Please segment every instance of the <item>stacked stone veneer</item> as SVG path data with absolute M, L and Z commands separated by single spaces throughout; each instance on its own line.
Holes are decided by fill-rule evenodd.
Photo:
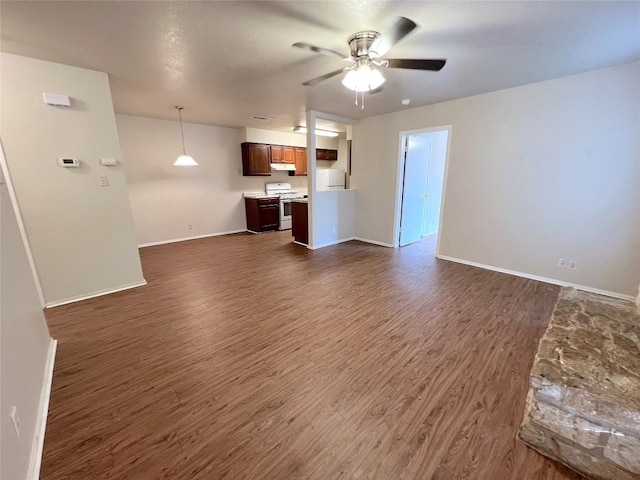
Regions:
M 590 479 L 624 480 L 640 478 L 640 317 L 635 303 L 569 289 L 562 289 L 550 323 L 540 343 L 530 377 L 530 385 L 524 417 L 519 434 L 521 440 L 541 453 L 563 463 Z

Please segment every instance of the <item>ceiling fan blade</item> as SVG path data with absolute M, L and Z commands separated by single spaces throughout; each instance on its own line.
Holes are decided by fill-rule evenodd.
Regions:
M 323 55 L 332 56 L 337 56 L 343 59 L 350 57 L 333 50 L 320 47 L 304 42 L 297 42 L 291 45 L 294 47 L 312 51 Z
M 446 60 L 444 59 L 387 59 L 384 61 L 388 62 L 388 68 L 412 69 L 421 70 L 439 71 L 445 66 Z
M 340 74 L 347 70 L 347 68 L 343 68 L 323 75 L 312 79 L 305 82 L 301 85 L 308 86 L 312 86 L 317 84 L 325 80 Z
M 399 17 L 393 26 L 389 30 L 385 32 L 374 41 L 369 49 L 369 51 L 372 57 L 380 57 L 387 53 L 391 47 L 397 43 L 417 27 L 417 24 L 411 20 L 405 17 Z

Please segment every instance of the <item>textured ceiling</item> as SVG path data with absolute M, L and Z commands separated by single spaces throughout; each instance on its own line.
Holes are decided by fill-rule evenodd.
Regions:
M 184 105 L 183 119 L 188 122 L 237 127 L 242 126 L 282 130 L 304 122 L 304 111 L 309 108 L 356 119 L 640 60 L 640 2 L 418 2 L 380 2 L 346 0 L 337 2 L 93 1 L 1 2 L 0 49 L 8 52 L 96 70 L 109 73 L 116 113 L 176 119 L 174 105 Z M 313 87 L 302 87 L 301 82 L 346 65 L 340 58 L 323 56 L 290 47 L 293 42 L 303 41 L 348 53 L 347 36 L 365 28 L 383 31 L 399 16 L 409 17 L 420 26 L 389 52 L 391 58 L 448 58 L 448 63 L 441 72 L 385 70 L 387 81 L 382 92 L 367 96 L 365 111 L 354 106 L 354 93 L 342 87 L 339 76 Z M 401 106 L 402 98 L 412 98 L 410 107 Z M 272 118 L 264 122 L 250 118 L 254 115 Z

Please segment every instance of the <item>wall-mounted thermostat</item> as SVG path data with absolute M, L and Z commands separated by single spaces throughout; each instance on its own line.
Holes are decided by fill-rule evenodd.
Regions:
M 62 106 L 67 107 L 71 106 L 70 97 L 66 95 L 55 94 L 43 92 L 43 97 L 46 104 L 56 106 Z
M 100 165 L 105 166 L 116 166 L 117 162 L 116 159 L 112 158 L 100 158 Z
M 79 159 L 75 158 L 66 157 L 62 157 L 58 159 L 58 164 L 63 167 L 79 167 L 80 163 Z

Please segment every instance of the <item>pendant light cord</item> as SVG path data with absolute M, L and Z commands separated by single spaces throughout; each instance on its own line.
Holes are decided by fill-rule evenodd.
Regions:
M 183 148 L 183 154 L 186 155 L 186 152 L 184 139 L 183 126 L 182 122 L 181 111 L 184 108 L 182 107 L 177 106 L 174 108 L 178 109 L 179 115 L 180 124 L 181 132 L 181 136 Z

